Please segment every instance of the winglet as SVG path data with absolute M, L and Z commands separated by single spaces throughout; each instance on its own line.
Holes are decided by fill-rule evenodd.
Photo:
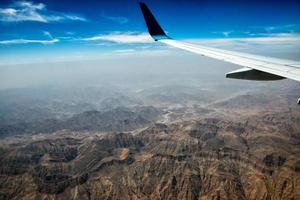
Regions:
M 142 11 L 144 17 L 148 30 L 148 31 L 154 40 L 157 41 L 163 39 L 169 39 L 169 38 L 165 33 L 164 31 L 159 24 L 149 9 L 145 3 L 141 2 L 139 3 Z

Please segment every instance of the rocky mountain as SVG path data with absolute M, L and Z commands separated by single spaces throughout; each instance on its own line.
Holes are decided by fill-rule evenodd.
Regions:
M 0 190 L 2 199 L 176 199 L 298 199 L 300 188 L 300 115 L 292 112 L 280 113 L 267 113 L 242 119 L 238 122 L 234 122 L 227 117 L 200 117 L 191 121 L 176 122 L 167 124 L 158 122 L 139 129 L 135 127 L 136 122 L 145 123 L 144 118 L 149 119 L 157 117 L 158 111 L 151 108 L 140 108 L 136 113 L 121 109 L 109 113 L 89 112 L 74 116 L 69 123 L 75 129 L 58 131 L 51 134 L 35 134 L 19 139 L 7 137 L 1 144 Z M 135 128 L 134 132 L 120 133 L 90 132 L 91 128 L 87 128 L 90 121 L 97 125 L 95 131 L 103 125 L 99 122 L 104 120 L 103 124 L 112 123 L 112 119 L 116 119 L 116 130 L 121 130 L 125 124 L 129 124 L 128 129 Z M 111 131 L 111 126 L 103 126 L 106 130 Z M 131 116 L 128 123 L 122 120 Z M 88 120 L 85 124 L 83 119 Z
M 0 131 L 2 136 L 0 140 L 0 199 L 26 200 L 35 199 L 66 199 L 83 200 L 87 199 L 126 200 L 150 200 L 154 199 L 169 200 L 181 199 L 192 200 L 269 200 L 286 199 L 293 200 L 300 199 L 300 111 L 294 101 L 296 89 L 264 92 L 244 92 L 227 96 L 222 93 L 227 98 L 217 98 L 207 95 L 201 101 L 201 95 L 212 93 L 202 91 L 197 93 L 196 89 L 163 90 L 160 86 L 156 92 L 147 90 L 136 92 L 135 101 L 130 98 L 106 100 L 101 99 L 107 108 L 77 111 L 72 114 L 57 118 L 46 114 L 38 120 L 31 119 L 27 121 L 21 120 L 14 123 L 2 123 Z M 126 104 L 126 106 L 114 106 L 114 104 Z M 6 115 L 1 117 L 10 121 Z M 100 108 L 94 104 L 88 104 Z M 179 94 L 178 98 L 172 99 Z
M 70 118 L 65 120 L 49 119 L 27 123 L 19 123 L 11 125 L 5 125 L 0 128 L 0 135 L 4 136 L 9 135 L 19 134 L 38 133 L 49 133 L 64 129 L 72 130 L 77 131 L 103 131 L 114 132 L 131 131 L 135 129 L 140 128 L 151 123 L 156 120 L 159 116 L 161 111 L 160 110 L 150 106 L 146 107 L 136 107 L 132 109 L 121 107 L 106 111 L 86 111 L 82 113 L 77 114 Z

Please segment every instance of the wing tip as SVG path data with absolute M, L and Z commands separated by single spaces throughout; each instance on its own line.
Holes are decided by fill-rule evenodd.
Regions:
M 140 1 L 139 4 L 147 26 L 149 34 L 150 34 L 152 38 L 156 41 L 163 39 L 169 39 L 169 38 L 162 28 L 159 24 L 158 22 L 148 7 L 144 2 Z

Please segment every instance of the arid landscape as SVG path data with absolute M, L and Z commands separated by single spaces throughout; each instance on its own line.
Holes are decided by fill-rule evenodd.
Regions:
M 0 200 L 300 200 L 300 0 L 225 0 L 133 0 L 0 0 Z
M 0 199 L 121 199 L 191 199 L 195 200 L 218 199 L 247 199 L 252 200 L 267 199 L 300 199 L 300 110 L 296 103 L 300 86 L 291 80 L 272 83 L 251 84 L 254 82 L 238 82 L 241 87 L 232 87 L 226 84 L 237 84 L 233 82 L 219 83 L 205 89 L 194 86 L 174 85 L 145 86 L 141 89 L 109 89 L 105 88 L 71 89 L 44 88 L 3 90 L 1 94 L 0 159 Z

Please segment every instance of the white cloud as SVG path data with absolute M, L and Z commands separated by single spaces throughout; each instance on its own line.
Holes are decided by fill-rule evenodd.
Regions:
M 4 40 L 0 41 L 0 44 L 3 45 L 19 44 L 26 44 L 33 43 L 48 44 L 52 44 L 57 42 L 60 40 L 53 38 L 55 39 L 47 40 L 36 40 L 20 39 Z
M 265 36 L 252 38 L 241 38 L 237 40 L 243 41 L 257 43 L 266 44 L 270 44 L 287 43 L 292 43 L 296 42 L 299 43 L 300 41 L 300 34 L 286 33 L 278 33 L 274 34 L 266 34 Z
M 53 39 L 53 37 L 51 33 L 47 31 L 44 31 L 43 34 L 51 39 Z
M 113 52 L 120 53 L 129 53 L 137 51 L 134 49 L 119 49 L 121 50 L 116 50 Z
M 128 44 L 133 43 L 151 43 L 154 41 L 148 33 L 140 33 L 128 32 L 122 33 L 118 32 L 114 32 L 109 34 L 94 36 L 95 37 L 83 38 L 80 40 L 89 41 L 104 41 L 116 43 L 124 43 Z
M 148 56 L 146 57 L 153 56 L 161 56 L 176 55 L 176 51 L 168 49 L 164 49 L 159 48 L 155 49 L 148 50 L 142 49 L 122 49 L 113 51 L 106 54 L 108 56 L 113 56 L 115 59 L 115 56 L 128 56 L 141 57 Z
M 75 21 L 87 21 L 86 18 L 85 18 L 81 16 L 73 15 L 69 15 L 67 14 L 63 16 L 66 20 L 67 19 Z
M 7 15 L 15 15 L 17 11 L 17 10 L 12 8 L 2 9 L 0 7 L 0 14 Z
M 104 19 L 111 20 L 109 21 L 115 22 L 119 24 L 124 24 L 129 22 L 129 19 L 125 17 L 119 16 L 108 16 L 103 14 L 102 16 Z
M 231 32 L 232 31 L 226 31 L 222 32 L 225 37 L 228 37 Z
M 113 53 L 116 53 L 118 55 L 136 55 L 136 53 L 137 53 L 135 49 L 121 49 L 113 51 Z
M 228 37 L 230 36 L 231 33 L 232 35 L 233 31 L 226 31 L 218 32 L 220 31 L 215 31 L 211 33 L 215 34 L 222 35 L 227 38 Z
M 256 31 L 253 32 L 255 32 L 254 34 L 258 32 L 272 33 L 273 31 L 273 33 L 278 32 L 293 32 L 295 28 L 296 29 L 299 29 L 299 24 L 285 24 L 281 25 L 265 26 L 253 26 L 249 28 Z
M 298 43 L 299 45 L 300 39 L 300 34 L 294 33 L 278 33 L 274 34 L 268 33 L 270 34 L 261 34 L 257 37 L 236 38 L 232 38 L 214 39 L 209 39 L 197 40 L 200 42 L 208 44 L 229 44 L 234 42 L 245 43 L 252 43 L 269 45 L 270 44 L 283 44 Z
M 19 1 L 7 8 L 0 8 L 0 21 L 7 22 L 15 22 L 30 21 L 34 21 L 46 23 L 50 22 L 67 21 L 67 20 L 72 21 L 87 21 L 84 17 L 75 15 L 73 14 L 69 14 L 47 10 L 46 5 L 42 3 L 35 3 L 27 1 Z

